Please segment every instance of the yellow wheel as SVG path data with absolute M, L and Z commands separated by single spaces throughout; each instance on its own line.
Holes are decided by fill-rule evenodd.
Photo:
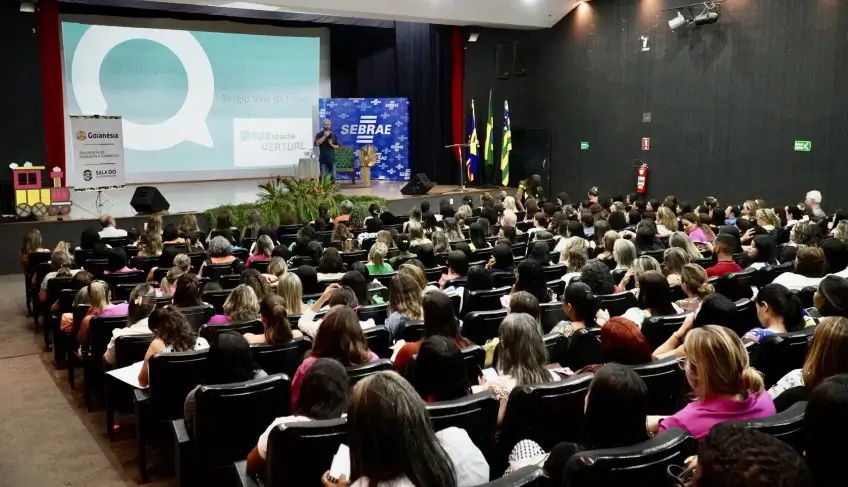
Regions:
M 20 218 L 28 218 L 32 213 L 32 208 L 25 203 L 21 203 L 16 206 L 16 215 Z

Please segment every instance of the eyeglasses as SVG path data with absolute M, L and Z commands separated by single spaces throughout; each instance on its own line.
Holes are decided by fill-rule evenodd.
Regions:
M 687 365 L 687 358 L 685 357 L 681 357 L 677 359 L 677 363 L 680 369 L 685 370 Z

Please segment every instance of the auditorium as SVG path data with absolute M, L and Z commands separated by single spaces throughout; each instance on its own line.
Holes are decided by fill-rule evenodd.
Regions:
M 848 222 L 846 154 L 848 121 L 840 92 L 847 60 L 848 3 L 832 0 L 254 0 L 7 0 L 0 7 L 11 71 L 1 78 L 0 249 L 11 258 L 0 263 L 0 486 L 443 487 L 831 487 L 847 485 L 840 464 L 848 429 Z

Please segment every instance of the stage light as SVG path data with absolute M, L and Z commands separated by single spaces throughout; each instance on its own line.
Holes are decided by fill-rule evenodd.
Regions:
M 717 22 L 719 18 L 719 13 L 710 11 L 712 12 L 707 12 L 697 16 L 693 21 L 694 25 L 699 26 L 705 25 L 712 24 Z
M 35 11 L 35 6 L 33 2 L 22 2 L 20 6 L 20 12 L 27 13 L 34 13 Z
M 478 33 L 471 33 L 469 36 L 468 42 L 477 42 L 477 41 L 479 38 L 480 34 Z
M 675 30 L 680 27 L 686 25 L 687 22 L 682 13 L 682 12 L 678 11 L 678 15 L 674 18 L 669 21 L 668 23 L 671 30 Z

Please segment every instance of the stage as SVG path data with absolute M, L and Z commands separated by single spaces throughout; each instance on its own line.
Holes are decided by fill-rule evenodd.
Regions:
M 71 195 L 74 206 L 70 215 L 62 221 L 53 220 L 10 222 L 2 224 L 2 236 L 0 240 L 0 249 L 7 258 L 0 262 L 0 275 L 19 274 L 22 270 L 17 258 L 23 237 L 30 228 L 38 228 L 42 235 L 44 246 L 51 249 L 61 240 L 68 240 L 76 244 L 83 230 L 89 227 L 100 227 L 94 202 L 97 192 L 80 192 Z M 257 200 L 257 186 L 267 179 L 247 179 L 241 180 L 195 182 L 189 183 L 161 183 L 155 185 L 172 206 L 164 222 L 178 224 L 184 213 L 197 213 L 200 229 L 208 229 L 209 225 L 203 213 L 207 209 L 223 205 L 249 203 Z M 441 199 L 448 199 L 454 207 L 458 207 L 464 195 L 472 194 L 477 201 L 481 193 L 500 189 L 467 188 L 463 192 L 457 185 L 436 185 L 425 196 L 405 196 L 399 192 L 407 182 L 373 181 L 371 187 L 353 185 L 348 181 L 339 182 L 342 194 L 354 196 L 373 196 L 386 199 L 388 210 L 398 215 L 407 214 L 411 208 L 425 200 L 429 201 L 433 210 L 437 210 Z M 136 216 L 129 203 L 136 186 L 128 186 L 124 189 L 110 191 L 106 194 L 112 203 L 104 208 L 104 212 L 115 216 L 119 228 L 143 228 L 147 216 Z M 511 195 L 515 188 L 506 188 Z

